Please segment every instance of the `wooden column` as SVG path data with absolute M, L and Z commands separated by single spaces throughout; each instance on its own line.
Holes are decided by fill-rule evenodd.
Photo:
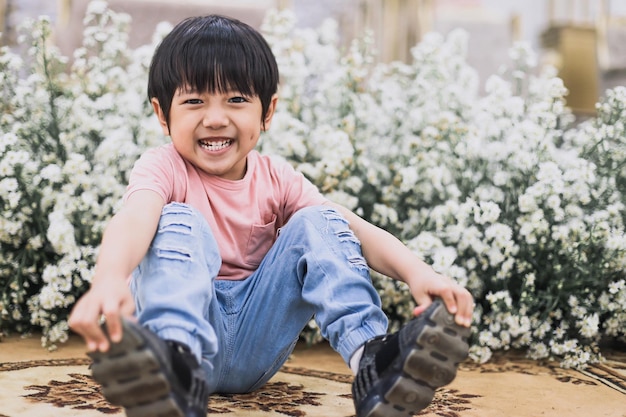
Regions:
M 7 14 L 7 0 L 0 0 L 0 31 L 2 34 L 2 38 L 0 38 L 0 45 L 2 45 L 6 44 L 6 24 L 7 18 L 6 20 Z
M 418 43 L 424 34 L 432 28 L 433 0 L 362 0 L 360 9 L 361 19 L 359 19 L 360 25 L 356 29 L 355 36 L 362 36 L 364 30 L 368 29 L 373 31 L 375 36 L 380 60 L 386 62 L 398 60 L 407 62 L 411 60 L 410 49 Z

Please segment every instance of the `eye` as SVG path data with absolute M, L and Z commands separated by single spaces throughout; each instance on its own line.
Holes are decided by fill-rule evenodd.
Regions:
M 191 98 L 193 99 L 188 99 L 184 101 L 185 104 L 189 104 L 194 105 L 202 104 L 202 100 L 197 98 Z
M 237 104 L 241 103 L 245 103 L 249 101 L 248 99 L 242 96 L 235 96 L 230 98 L 229 97 L 229 102 L 232 103 L 237 103 Z

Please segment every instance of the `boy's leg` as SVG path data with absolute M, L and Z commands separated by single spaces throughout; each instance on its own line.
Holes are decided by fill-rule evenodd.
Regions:
M 146 256 L 134 273 L 130 286 L 136 301 L 138 323 L 123 321 L 124 331 L 122 341 L 113 344 L 108 352 L 90 354 L 94 360 L 93 377 L 101 384 L 106 398 L 113 403 L 125 407 L 128 417 L 151 417 L 158 415 L 177 417 L 206 416 L 209 387 L 205 379 L 212 373 L 211 360 L 217 351 L 217 340 L 212 327 L 205 317 L 214 294 L 212 284 L 221 263 L 216 243 L 204 218 L 187 205 L 174 203 L 166 205 L 163 209 L 157 232 Z
M 363 353 L 353 387 L 353 396 L 358 417 L 407 416 L 426 407 L 432 399 L 435 389 L 450 382 L 455 376 L 457 364 L 467 356 L 469 329 L 458 326 L 441 301 L 437 300 L 421 315 L 408 323 L 396 334 L 385 336 L 388 321 L 380 308 L 380 300 L 369 278 L 369 270 L 361 254 L 360 245 L 345 221 L 335 210 L 324 207 L 312 207 L 299 211 L 281 231 L 279 237 L 255 274 L 242 283 L 230 284 L 237 290 L 230 294 L 235 301 L 223 304 L 237 305 L 229 333 L 234 339 L 229 345 L 230 358 L 220 374 L 220 391 L 239 392 L 259 388 L 280 368 L 308 320 L 314 315 L 323 335 L 348 364 L 354 352 L 363 346 Z
M 361 253 L 360 245 L 344 218 L 332 208 L 322 206 L 306 208 L 297 212 L 281 230 L 275 243 L 255 273 L 244 281 L 232 283 L 216 281 L 217 297 L 223 299 L 220 303 L 225 310 L 225 338 L 229 338 L 228 345 L 220 355 L 228 355 L 220 372 L 219 392 L 240 392 L 253 390 L 264 384 L 279 369 L 293 348 L 302 330 L 314 315 L 322 334 L 347 362 L 354 351 L 366 341 L 387 331 L 387 319 L 380 307 L 380 299 L 370 280 L 369 269 Z
M 187 205 L 179 203 L 172 203 L 164 206 L 156 234 L 147 254 L 133 274 L 131 282 L 131 289 L 135 297 L 137 319 L 140 323 L 165 340 L 173 340 L 186 344 L 198 359 L 210 360 L 218 351 L 217 338 L 213 327 L 207 319 L 207 313 L 214 296 L 213 283 L 221 265 L 219 249 L 207 222 L 198 211 Z

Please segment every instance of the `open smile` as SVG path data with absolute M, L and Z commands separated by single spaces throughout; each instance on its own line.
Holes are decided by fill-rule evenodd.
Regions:
M 226 148 L 233 144 L 234 140 L 232 139 L 223 139 L 219 140 L 211 140 L 213 141 L 205 140 L 200 140 L 199 145 L 204 149 L 215 152 Z

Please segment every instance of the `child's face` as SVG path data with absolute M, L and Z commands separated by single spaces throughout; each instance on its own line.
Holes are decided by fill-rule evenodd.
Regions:
M 240 180 L 245 175 L 247 154 L 255 148 L 262 130 L 269 128 L 276 104 L 277 98 L 273 97 L 263 124 L 261 102 L 258 96 L 246 97 L 237 92 L 219 93 L 196 92 L 178 89 L 174 95 L 170 111 L 170 121 L 169 126 L 163 115 L 157 99 L 153 98 L 152 103 L 165 134 L 171 136 L 173 144 L 182 157 L 206 173 L 231 180 Z

